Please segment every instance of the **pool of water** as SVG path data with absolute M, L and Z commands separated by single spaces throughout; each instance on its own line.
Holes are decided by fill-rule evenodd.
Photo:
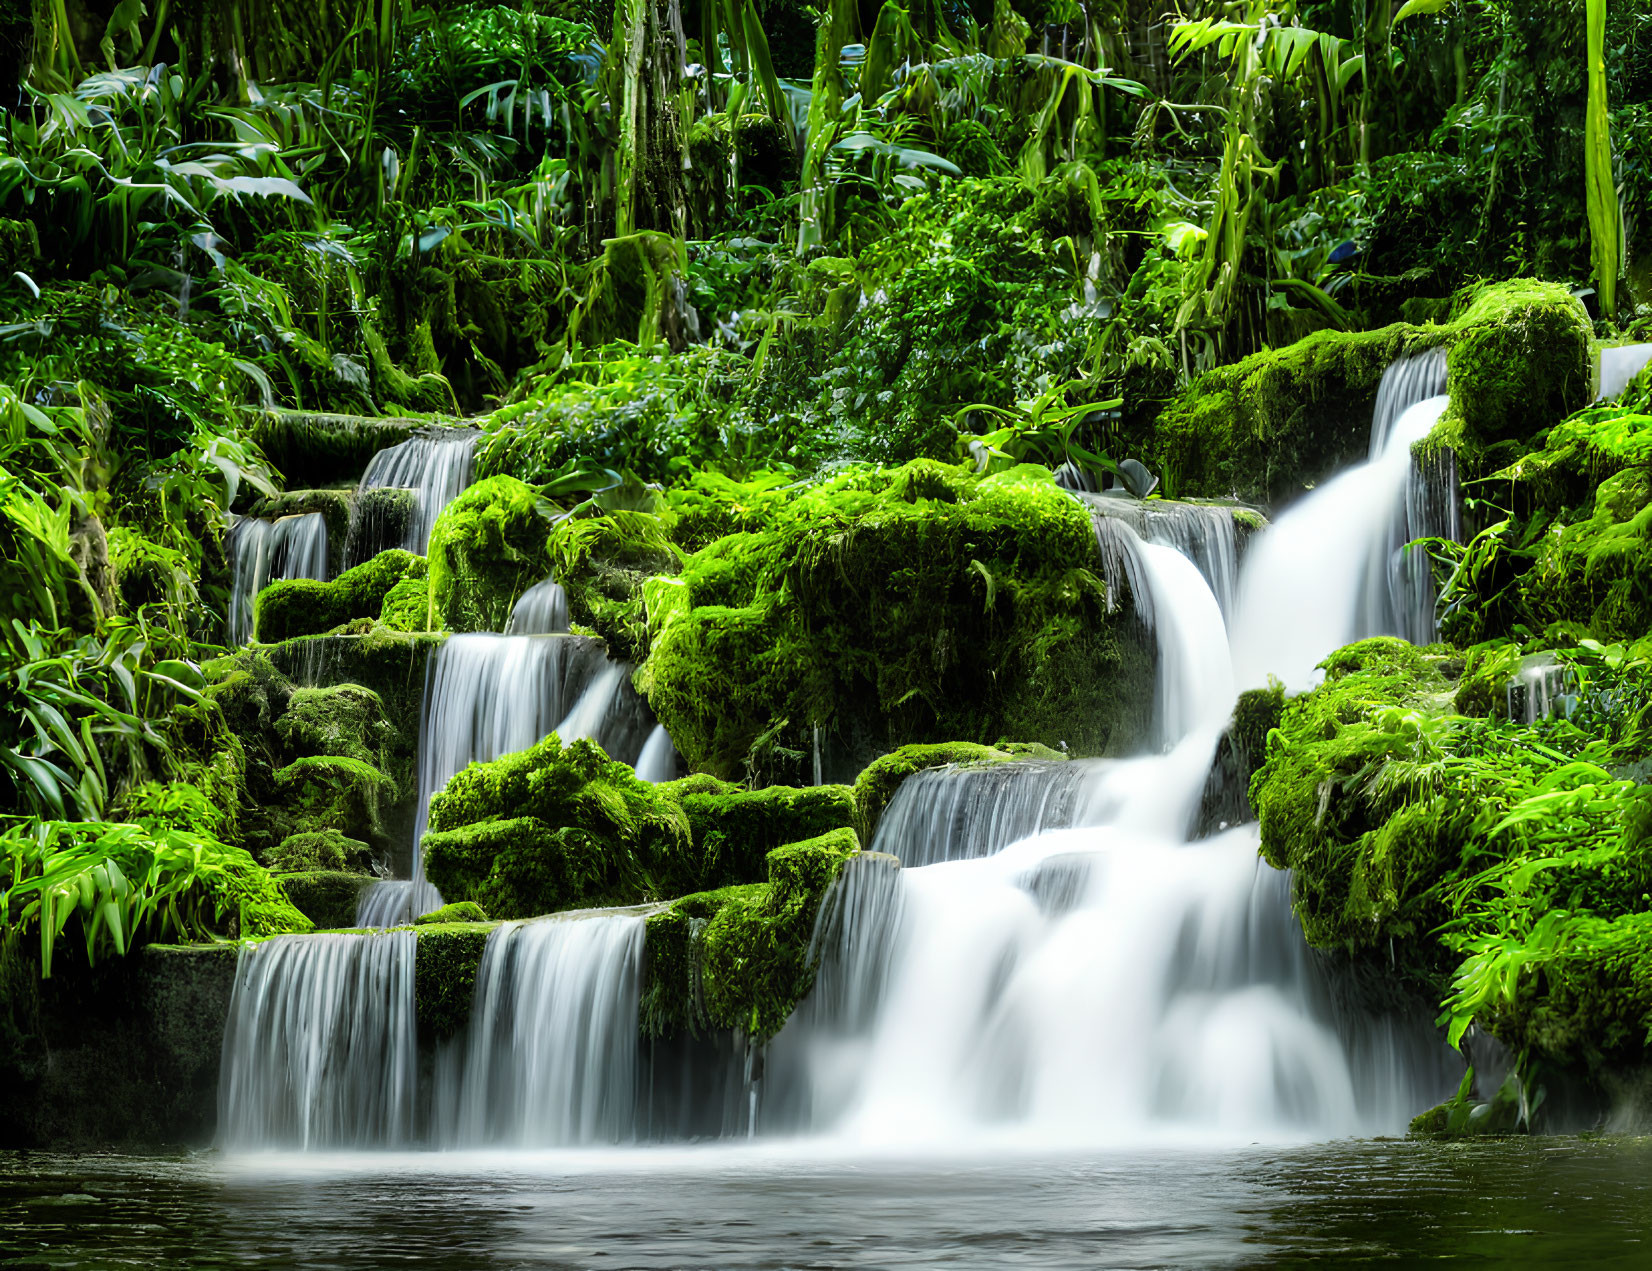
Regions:
M 211 1153 L 165 1158 L 0 1153 L 0 1266 L 11 1268 L 376 1268 L 1174 1267 L 1393 1266 L 1449 1258 L 1456 1266 L 1652 1266 L 1652 1139 L 1531 1139 L 1451 1145 L 1382 1141 L 1208 1151 L 1148 1151 L 1054 1158 L 1000 1153 L 996 1159 L 838 1158 L 780 1147 L 539 1154 L 383 1154 L 229 1157 Z

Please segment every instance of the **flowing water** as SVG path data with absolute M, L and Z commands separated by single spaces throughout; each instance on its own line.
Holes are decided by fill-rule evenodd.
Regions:
M 359 485 L 362 491 L 381 488 L 415 490 L 417 499 L 414 513 L 409 519 L 401 546 L 417 554 L 426 554 L 431 530 L 442 510 L 472 483 L 478 432 L 462 429 L 447 429 L 415 437 L 374 454 Z
M 568 632 L 570 619 L 566 595 L 563 588 L 552 579 L 547 578 L 529 588 L 515 603 L 506 631 L 510 635 L 535 635 Z
M 231 642 L 238 645 L 248 642 L 254 634 L 254 599 L 272 581 L 295 579 L 326 580 L 328 573 L 328 543 L 325 517 L 319 512 L 271 519 L 236 517 L 228 533 L 232 586 L 228 625 Z

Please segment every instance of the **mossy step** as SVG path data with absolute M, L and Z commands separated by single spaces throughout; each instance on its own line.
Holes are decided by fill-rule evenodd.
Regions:
M 332 870 L 316 870 L 277 876 L 276 880 L 289 901 L 312 922 L 317 930 L 338 930 L 353 926 L 361 894 L 375 881 L 371 876 Z
M 290 484 L 316 487 L 359 479 L 375 453 L 410 439 L 417 432 L 434 427 L 462 426 L 466 422 L 454 416 L 406 417 L 376 417 L 279 409 L 256 412 L 252 435 L 266 455 L 283 473 Z

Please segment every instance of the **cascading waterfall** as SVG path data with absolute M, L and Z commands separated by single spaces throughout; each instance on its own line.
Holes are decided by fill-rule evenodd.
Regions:
M 1455 516 L 1454 499 L 1420 486 L 1409 450 L 1438 420 L 1444 398 L 1405 399 L 1437 386 L 1439 358 L 1397 368 L 1372 427 L 1378 455 L 1307 496 L 1258 538 L 1238 579 L 1231 651 L 1221 606 L 1190 536 L 1159 543 L 1151 522 L 1097 512 L 1097 546 L 1114 605 L 1127 592 L 1157 648 L 1156 753 L 1113 761 L 1023 762 L 921 773 L 898 791 L 868 852 L 852 859 L 821 905 L 811 950 L 820 959 L 815 990 L 756 1064 L 749 1049 L 710 1048 L 720 1079 L 662 1069 L 681 1059 L 636 1050 L 644 913 L 613 911 L 502 925 L 489 937 L 468 1028 L 437 1057 L 436 1140 L 456 1145 L 613 1143 L 655 1134 L 654 1095 L 723 1103 L 714 1116 L 677 1118 L 718 1133 L 807 1132 L 893 1145 L 1006 1135 L 1037 1144 L 1329 1136 L 1399 1129 L 1409 1114 L 1449 1093 L 1461 1071 L 1425 1019 L 1379 1016 L 1347 1002 L 1343 984 L 1305 943 L 1290 911 L 1288 877 L 1260 861 L 1254 824 L 1189 841 L 1201 794 L 1235 688 L 1275 673 L 1300 686 L 1323 654 L 1363 635 L 1403 631 L 1410 596 L 1395 547 L 1423 516 Z M 421 804 L 466 762 L 524 748 L 549 731 L 624 732 L 609 748 L 653 772 L 668 744 L 596 644 L 566 636 L 453 636 L 431 660 L 421 743 Z M 301 1019 L 293 1035 L 335 1037 L 348 1000 L 378 1016 L 352 1025 L 368 1038 L 412 1033 L 388 992 L 333 987 L 364 978 L 330 971 L 314 1004 L 296 989 L 320 953 L 243 965 L 225 1057 L 227 1143 L 342 1141 L 340 1088 L 360 1091 L 358 1143 L 400 1141 L 402 1048 L 372 1041 L 363 1053 L 383 1070 L 376 1085 L 347 1065 L 307 1062 L 329 1046 L 270 1047 L 271 1021 Z M 379 947 L 367 945 L 338 965 L 366 966 Z M 317 1111 L 300 1117 L 292 1091 L 307 1091 Z M 245 1097 L 251 1110 L 231 1125 L 229 1104 Z
M 1552 654 L 1538 653 L 1526 658 L 1505 689 L 1507 714 L 1509 719 L 1529 725 L 1550 717 L 1557 712 L 1568 713 L 1576 699 L 1572 692 L 1574 677 L 1570 668 L 1556 660 Z
M 328 543 L 325 519 L 321 513 L 310 513 L 273 519 L 236 517 L 229 530 L 228 541 L 232 578 L 232 589 L 229 616 L 230 640 L 237 645 L 246 643 L 254 633 L 254 602 L 259 592 L 271 581 L 295 579 L 327 580 Z
M 329 934 L 279 937 L 241 950 L 222 1051 L 219 1097 L 219 1139 L 229 1147 L 299 1147 L 384 1146 L 407 1142 L 412 1135 L 417 1076 L 414 988 L 415 935 L 411 932 L 389 932 L 366 936 Z
M 674 779 L 678 774 L 682 762 L 664 725 L 656 725 L 649 735 L 635 763 L 635 773 L 640 780 L 656 783 Z
M 638 1001 L 641 981 L 645 914 L 642 910 L 567 915 L 499 926 L 489 936 L 477 977 L 472 1020 L 463 1044 L 444 1058 L 440 1140 L 451 1145 L 504 1144 L 546 1146 L 621 1142 L 636 1136 Z
M 1230 505 L 1135 499 L 1118 492 L 1078 495 L 1096 517 L 1125 522 L 1142 541 L 1175 549 L 1195 564 L 1216 597 L 1224 616 L 1231 615 L 1236 592 L 1240 558 L 1240 540 L 1234 512 L 1247 510 Z
M 1604 402 L 1611 401 L 1621 396 L 1633 380 L 1652 363 L 1652 342 L 1601 348 L 1597 401 Z
M 404 922 L 440 905 L 440 896 L 423 878 L 420 844 L 428 824 L 429 801 L 464 767 L 528 748 L 555 731 L 565 742 L 587 737 L 598 742 L 610 756 L 629 762 L 637 756 L 652 725 L 645 704 L 631 687 L 625 665 L 608 661 L 602 642 L 575 636 L 511 636 L 476 633 L 451 636 L 432 654 L 428 666 L 419 741 L 419 775 L 412 879 L 378 882 L 364 892 L 357 911 L 357 925 L 379 927 Z
M 1345 471 L 1292 505 L 1251 548 L 1241 582 L 1233 656 L 1239 685 L 1262 685 L 1271 673 L 1295 690 L 1311 685 L 1317 663 L 1334 649 L 1373 634 L 1403 635 L 1427 644 L 1434 629 L 1432 584 L 1416 572 L 1424 562 L 1402 549 L 1414 528 L 1408 508 L 1416 484 L 1411 447 L 1431 432 L 1448 402 L 1438 395 L 1411 405 L 1393 423 L 1379 458 Z M 1438 492 L 1426 496 L 1436 506 L 1451 505 L 1455 523 L 1455 499 Z
M 358 488 L 363 491 L 380 488 L 409 488 L 416 491 L 416 508 L 408 523 L 402 547 L 421 555 L 427 552 L 430 533 L 442 510 L 471 484 L 478 433 L 463 429 L 447 429 L 428 435 L 417 436 L 373 455 Z

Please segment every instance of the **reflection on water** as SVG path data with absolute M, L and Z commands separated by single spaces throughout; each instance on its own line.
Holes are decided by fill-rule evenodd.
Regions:
M 1459 1266 L 1648 1266 L 1652 1215 L 1652 1140 L 1537 1140 L 1454 1145 L 1372 1142 L 1220 1153 L 1140 1153 L 1091 1158 L 932 1162 L 844 1159 L 724 1147 L 622 1153 L 373 1155 L 246 1158 L 0 1155 L 0 1266 L 11 1268 L 565 1268 L 593 1266 L 747 1268 L 814 1267 L 1224 1267 L 1395 1264 L 1450 1258 Z

